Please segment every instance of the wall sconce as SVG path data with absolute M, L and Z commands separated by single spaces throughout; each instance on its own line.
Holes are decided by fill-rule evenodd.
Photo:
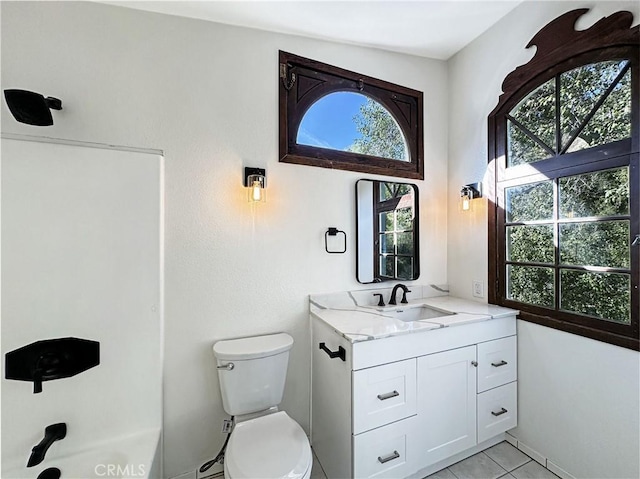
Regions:
M 482 197 L 481 190 L 481 183 L 474 183 L 463 186 L 460 192 L 460 208 L 463 212 L 471 210 L 472 200 L 478 198 Z
M 266 202 L 266 173 L 265 169 L 244 167 L 244 185 L 247 189 L 249 202 Z

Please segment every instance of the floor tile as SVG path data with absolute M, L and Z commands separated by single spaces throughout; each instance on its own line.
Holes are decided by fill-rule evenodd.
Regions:
M 457 479 L 455 475 L 448 469 L 444 469 L 432 474 L 426 478 L 424 479 Z
M 310 479 L 327 479 L 325 474 L 320 464 L 315 455 L 315 453 L 313 453 L 313 459 L 312 468 L 311 472 Z
M 523 465 L 532 459 L 507 442 L 505 441 L 483 451 L 488 456 L 502 467 L 508 471 L 511 471 Z
M 531 461 L 526 464 L 510 472 L 517 479 L 558 479 L 558 477 L 535 461 Z
M 459 479 L 496 479 L 508 472 L 500 466 L 486 455 L 481 452 L 449 467 L 450 471 Z

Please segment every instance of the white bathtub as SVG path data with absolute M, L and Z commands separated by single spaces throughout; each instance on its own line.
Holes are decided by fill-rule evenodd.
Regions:
M 6 470 L 3 463 L 2 479 L 36 479 L 41 472 L 52 466 L 61 470 L 61 479 L 157 479 L 161 477 L 160 458 L 160 429 L 152 429 L 96 444 L 90 448 L 59 457 L 49 456 L 56 444 L 49 451 L 45 460 L 36 467 L 26 468 L 27 453 L 22 466 L 8 465 L 10 469 Z

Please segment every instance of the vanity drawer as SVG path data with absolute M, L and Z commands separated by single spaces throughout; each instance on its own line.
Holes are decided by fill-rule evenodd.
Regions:
M 357 434 L 416 414 L 416 359 L 410 359 L 353 372 L 353 434 Z
M 517 380 L 517 345 L 516 336 L 508 337 L 477 344 L 477 360 L 478 364 L 477 375 L 477 390 L 479 393 Z
M 477 419 L 478 423 L 477 432 L 477 441 L 480 443 L 490 438 L 515 427 L 517 424 L 517 382 L 513 382 L 477 395 Z
M 386 479 L 403 478 L 415 471 L 417 464 L 416 426 L 415 422 L 416 416 L 408 418 L 355 436 L 353 436 L 353 450 L 354 478 L 382 478 Z

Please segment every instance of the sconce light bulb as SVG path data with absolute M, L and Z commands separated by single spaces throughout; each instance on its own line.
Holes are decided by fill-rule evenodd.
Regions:
M 262 197 L 262 187 L 260 181 L 255 180 L 257 181 L 254 181 L 251 188 L 252 192 L 251 198 L 252 200 L 253 201 L 257 202 L 261 201 Z
M 469 196 L 465 194 L 465 195 L 462 196 L 462 209 L 463 211 L 467 211 L 470 210 L 470 200 Z

